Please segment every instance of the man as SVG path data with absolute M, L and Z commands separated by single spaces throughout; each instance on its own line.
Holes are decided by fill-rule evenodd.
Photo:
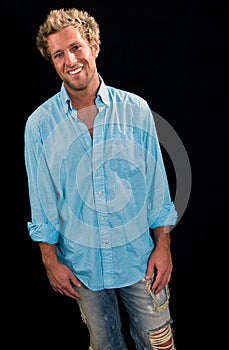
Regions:
M 90 331 L 90 350 L 123 350 L 127 349 L 121 327 L 118 297 L 122 300 L 130 317 L 130 331 L 137 349 L 175 349 L 171 326 L 172 322 L 169 309 L 169 283 L 172 271 L 172 260 L 170 248 L 170 227 L 176 223 L 177 213 L 171 200 L 168 183 L 151 110 L 145 100 L 135 94 L 107 86 L 97 70 L 96 59 L 100 50 L 100 32 L 98 24 L 87 12 L 73 8 L 50 11 L 44 23 L 40 26 L 36 40 L 37 47 L 44 58 L 50 60 L 62 82 L 61 90 L 37 108 L 28 118 L 25 129 L 25 161 L 27 173 L 32 220 L 27 224 L 31 238 L 39 244 L 43 261 L 50 284 L 55 291 L 72 298 L 76 299 L 83 319 Z

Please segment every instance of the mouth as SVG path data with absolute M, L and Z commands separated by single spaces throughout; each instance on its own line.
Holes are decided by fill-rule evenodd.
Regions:
M 70 75 L 74 75 L 77 74 L 82 71 L 83 67 L 80 67 L 74 70 L 70 71 L 68 71 L 69 76 Z

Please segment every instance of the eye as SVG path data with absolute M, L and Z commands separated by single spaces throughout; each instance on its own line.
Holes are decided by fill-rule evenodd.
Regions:
M 63 57 L 63 53 L 61 52 L 56 53 L 53 57 L 54 57 L 54 59 L 62 58 Z
M 80 46 L 78 45 L 74 45 L 71 49 L 72 52 L 77 52 L 75 51 L 79 50 Z

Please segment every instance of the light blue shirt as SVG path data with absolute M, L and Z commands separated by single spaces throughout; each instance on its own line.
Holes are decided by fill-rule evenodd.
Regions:
M 73 107 L 63 83 L 59 92 L 37 108 L 28 118 L 25 129 L 25 162 L 28 179 L 29 194 L 31 209 L 31 222 L 28 222 L 28 231 L 33 241 L 57 244 L 57 251 L 60 261 L 67 265 L 80 280 L 90 289 L 97 290 L 127 286 L 137 282 L 144 277 L 147 267 L 147 261 L 154 247 L 154 243 L 149 229 L 176 224 L 177 213 L 170 196 L 169 188 L 152 112 L 144 99 L 132 93 L 106 86 L 100 76 L 101 84 L 95 101 L 98 111 L 94 121 L 92 138 L 86 126 L 77 116 L 77 111 Z

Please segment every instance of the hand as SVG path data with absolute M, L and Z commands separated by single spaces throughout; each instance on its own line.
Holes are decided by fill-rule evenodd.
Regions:
M 148 263 L 148 267 L 146 272 L 145 279 L 148 280 L 155 274 L 155 278 L 151 288 L 154 293 L 156 294 L 160 292 L 170 281 L 173 267 L 172 262 L 171 252 L 170 252 L 169 248 L 160 246 L 155 248 L 150 257 Z
M 80 294 L 75 291 L 74 286 L 80 287 L 81 283 L 67 266 L 59 262 L 54 262 L 56 263 L 48 266 L 45 266 L 48 278 L 51 285 L 54 290 L 55 291 L 59 293 L 67 296 L 71 298 L 76 299 L 80 298 Z

